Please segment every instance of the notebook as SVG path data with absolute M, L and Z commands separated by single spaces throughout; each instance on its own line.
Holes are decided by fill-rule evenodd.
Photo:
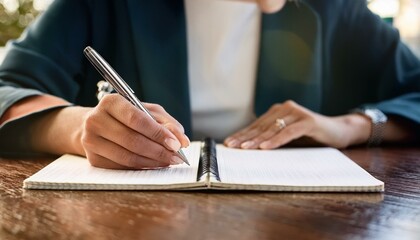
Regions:
M 192 142 L 190 146 L 184 149 L 184 153 L 189 160 L 191 165 L 182 164 L 154 170 L 114 170 L 97 168 L 90 165 L 87 159 L 79 156 L 69 155 L 63 155 L 24 181 L 22 186 L 26 189 L 84 190 L 201 190 L 205 189 L 224 190 L 289 191 L 306 192 L 379 192 L 384 190 L 384 183 L 374 177 L 338 150 L 331 148 L 284 148 L 273 150 L 248 150 L 228 148 L 220 144 L 216 144 L 212 139 L 207 139 L 202 142 Z

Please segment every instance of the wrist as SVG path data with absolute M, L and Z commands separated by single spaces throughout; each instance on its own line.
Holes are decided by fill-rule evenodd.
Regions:
M 372 124 L 371 120 L 367 117 L 363 115 L 355 113 L 351 113 L 353 114 L 344 115 L 343 117 L 343 121 L 347 130 L 346 136 L 347 134 L 348 138 L 348 146 L 354 145 L 358 145 L 367 143 L 369 139 L 372 126 Z
M 369 137 L 367 141 L 367 145 L 370 146 L 379 146 L 382 141 L 384 137 L 385 127 L 388 119 L 387 116 L 378 109 L 374 108 L 359 108 L 361 109 L 356 109 L 351 112 L 353 112 L 361 115 L 365 117 L 370 120 L 371 125 Z

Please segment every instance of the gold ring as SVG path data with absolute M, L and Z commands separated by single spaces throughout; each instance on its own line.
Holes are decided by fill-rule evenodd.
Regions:
M 280 130 L 285 128 L 287 125 L 284 119 L 282 118 L 278 118 L 275 120 L 275 124 Z

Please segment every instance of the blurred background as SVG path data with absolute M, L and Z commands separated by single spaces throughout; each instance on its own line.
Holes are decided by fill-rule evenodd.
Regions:
M 9 39 L 13 39 L 19 37 L 22 31 L 34 20 L 36 16 L 44 11 L 49 5 L 53 0 L 0 0 L 0 46 L 4 46 Z
M 383 18 L 388 23 L 399 29 L 402 39 L 413 51 L 420 59 L 420 0 L 367 0 L 367 4 L 371 10 Z M 37 15 L 42 14 L 53 0 L 0 0 L 0 62 L 2 61 L 4 53 L 4 46 L 8 40 L 19 37 L 22 31 L 34 20 Z
M 416 55 L 420 58 L 420 0 L 368 0 L 369 7 L 372 11 L 376 13 L 384 19 L 395 27 L 399 29 L 401 37 L 406 44 L 413 50 Z
M 37 15 L 43 13 L 53 0 L 0 0 L 0 64 L 4 56 L 4 46 L 8 40 L 18 38 L 24 29 L 34 20 Z

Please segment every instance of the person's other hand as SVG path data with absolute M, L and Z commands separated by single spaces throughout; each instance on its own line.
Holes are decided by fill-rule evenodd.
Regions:
M 366 142 L 369 137 L 371 129 L 371 121 L 365 117 L 358 114 L 352 114 L 335 117 L 328 117 L 313 112 L 303 107 L 292 101 L 286 101 L 285 103 L 273 105 L 269 110 L 249 126 L 237 132 L 225 139 L 224 143 L 227 147 L 250 149 L 271 149 L 279 147 L 292 142 L 301 145 L 317 145 L 329 146 L 339 148 L 344 148 L 354 144 L 360 144 Z
M 283 8 L 286 2 L 286 0 L 257 0 L 262 12 L 267 13 L 273 13 L 277 12 Z

